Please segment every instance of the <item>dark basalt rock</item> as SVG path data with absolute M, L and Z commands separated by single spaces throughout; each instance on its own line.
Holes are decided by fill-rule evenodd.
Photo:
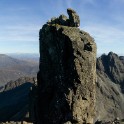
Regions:
M 44 25 L 40 31 L 39 35 L 40 39 L 40 69 L 38 75 L 38 114 L 37 112 L 38 118 L 38 124 L 71 124 L 93 123 L 94 110 L 95 98 L 95 91 L 96 69 L 96 45 L 93 38 L 89 34 L 85 32 L 80 30 L 76 25 L 77 24 L 75 20 L 71 21 L 75 24 L 73 25 L 65 25 L 65 23 L 68 19 L 64 16 L 60 16 L 58 20 L 61 20 L 61 25 L 57 23 L 56 24 L 52 23 L 48 23 Z M 73 18 L 74 11 L 73 12 L 68 14 L 70 15 L 69 20 Z M 68 9 L 69 13 L 72 10 Z M 58 19 L 53 19 L 56 20 Z M 72 17 L 71 16 L 72 13 Z

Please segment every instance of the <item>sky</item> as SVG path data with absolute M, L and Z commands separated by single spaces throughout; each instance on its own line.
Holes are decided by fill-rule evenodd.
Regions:
M 99 54 L 106 53 L 106 54 L 111 51 L 120 55 L 124 55 L 124 13 L 123 15 L 124 9 L 124 0 L 0 0 L 0 53 L 39 53 L 39 29 L 41 29 L 43 25 L 44 24 L 53 17 L 59 17 L 60 14 L 64 14 L 67 15 L 67 8 L 72 8 L 77 12 L 80 17 L 80 21 L 81 23 L 79 28 L 89 33 L 94 38 L 97 45 L 97 53 Z

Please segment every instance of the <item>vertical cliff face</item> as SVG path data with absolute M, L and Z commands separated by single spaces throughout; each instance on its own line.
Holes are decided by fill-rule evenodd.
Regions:
M 68 9 L 69 18 L 61 14 L 59 18 L 53 18 L 43 26 L 39 33 L 40 41 L 40 70 L 38 74 L 38 123 L 47 124 L 61 124 L 68 123 L 72 124 L 93 123 L 94 110 L 95 96 L 95 90 L 96 68 L 96 45 L 92 37 L 87 33 L 79 29 L 80 22 L 79 17 L 74 10 Z

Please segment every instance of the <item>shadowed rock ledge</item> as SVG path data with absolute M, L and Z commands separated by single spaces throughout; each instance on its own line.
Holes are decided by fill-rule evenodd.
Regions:
M 80 20 L 79 17 L 75 11 L 71 9 L 67 9 L 69 16 L 69 20 L 66 16 L 62 15 L 58 18 L 53 18 L 43 26 L 39 34 L 40 40 L 40 70 L 38 74 L 38 104 L 37 123 L 40 124 L 76 124 L 89 123 L 93 123 L 94 112 L 95 96 L 95 91 L 96 69 L 96 45 L 93 38 L 87 33 L 77 28 L 80 24 Z

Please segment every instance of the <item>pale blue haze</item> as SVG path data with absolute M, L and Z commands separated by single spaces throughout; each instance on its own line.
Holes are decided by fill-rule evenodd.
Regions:
M 66 9 L 70 7 L 77 11 L 80 17 L 81 21 L 81 23 L 80 28 L 90 33 L 95 40 L 97 44 L 98 50 L 98 54 L 105 53 L 109 53 L 107 52 L 112 51 L 121 55 L 124 55 L 124 13 L 123 15 L 124 9 L 124 0 L 0 0 L 0 53 L 38 53 L 39 51 L 39 33 L 38 35 L 39 30 L 45 22 L 54 16 L 58 17 L 61 13 L 67 15 L 66 10 Z

